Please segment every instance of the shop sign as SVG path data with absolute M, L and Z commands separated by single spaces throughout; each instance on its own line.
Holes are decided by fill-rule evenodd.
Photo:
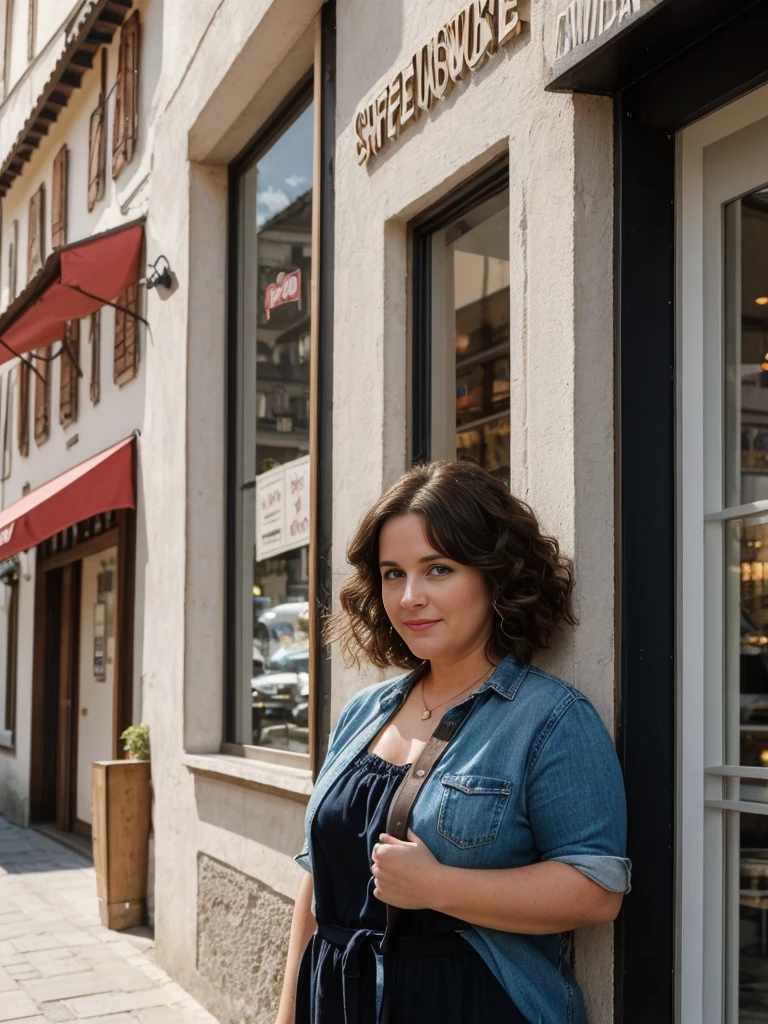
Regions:
M 560 60 L 594 40 L 603 42 L 625 28 L 638 16 L 657 4 L 659 0 L 572 0 L 559 15 L 557 21 L 556 59 Z
M 310 539 L 310 475 L 309 456 L 308 455 L 258 475 L 256 479 L 256 557 L 259 561 L 308 544 Z
M 9 543 L 12 539 L 15 525 L 15 520 L 0 530 L 0 546 L 3 546 Z
M 424 113 L 449 94 L 454 85 L 471 72 L 477 69 L 503 45 L 521 32 L 518 0 L 472 0 L 450 21 L 442 26 L 431 40 L 419 49 L 410 61 L 386 86 L 378 95 L 359 108 L 356 114 L 356 144 L 358 164 L 366 165 Z
M 291 302 L 301 302 L 301 270 L 298 269 L 289 273 L 282 272 L 278 274 L 275 283 L 268 284 L 265 290 L 265 315 L 268 322 L 272 310 L 281 305 Z

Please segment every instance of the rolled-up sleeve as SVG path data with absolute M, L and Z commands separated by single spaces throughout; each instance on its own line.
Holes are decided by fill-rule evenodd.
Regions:
M 310 860 L 308 847 L 306 843 L 305 843 L 302 851 L 293 858 L 296 863 L 309 873 L 312 873 L 312 869 Z
M 535 843 L 542 861 L 558 861 L 569 864 L 610 892 L 629 893 L 631 864 L 626 857 L 626 805 L 623 781 L 614 745 L 597 712 L 586 699 L 576 698 L 548 723 L 546 735 L 535 754 L 529 770 L 526 789 L 529 819 Z

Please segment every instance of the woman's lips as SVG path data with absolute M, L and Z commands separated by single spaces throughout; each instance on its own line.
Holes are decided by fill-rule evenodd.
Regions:
M 404 623 L 411 631 L 422 632 L 427 630 L 439 622 L 441 620 L 415 620 Z

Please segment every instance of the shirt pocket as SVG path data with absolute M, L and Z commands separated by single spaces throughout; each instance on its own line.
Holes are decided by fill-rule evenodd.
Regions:
M 510 796 L 512 784 L 506 780 L 474 775 L 457 775 L 445 774 L 442 779 L 442 794 L 437 827 L 438 833 L 459 848 L 464 849 L 490 844 L 496 840 L 503 814 Z

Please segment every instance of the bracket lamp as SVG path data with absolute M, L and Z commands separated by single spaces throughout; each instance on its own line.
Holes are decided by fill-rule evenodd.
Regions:
M 170 289 L 173 283 L 171 270 L 169 262 L 165 255 L 160 255 L 156 261 L 149 265 L 151 272 L 148 274 L 146 284 L 147 289 L 155 288 L 159 285 L 166 289 Z

